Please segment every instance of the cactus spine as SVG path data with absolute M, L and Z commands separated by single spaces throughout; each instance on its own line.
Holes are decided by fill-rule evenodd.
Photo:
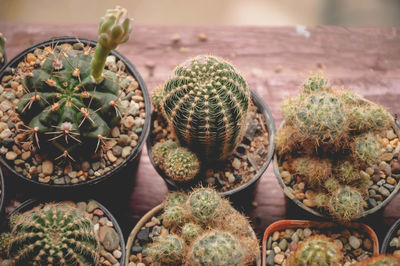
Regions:
M 219 194 L 215 190 L 208 188 L 201 188 L 192 192 L 189 197 L 187 203 L 189 211 L 192 216 L 196 220 L 201 224 L 213 224 L 219 216 L 222 210 L 222 200 Z
M 185 253 L 185 244 L 183 240 L 179 236 L 175 235 L 167 235 L 166 237 L 162 238 L 158 241 L 151 244 L 148 248 L 146 252 L 153 260 L 158 265 L 171 264 L 177 264 L 182 263 Z
M 329 211 L 333 217 L 340 221 L 346 222 L 350 222 L 351 220 L 356 219 L 361 215 L 364 210 L 364 205 L 365 203 L 362 194 L 356 189 L 352 187 L 348 186 L 342 186 L 335 191 L 331 194 L 329 199 L 328 206 Z
M 165 159 L 165 172 L 172 180 L 177 181 L 186 181 L 194 179 L 200 171 L 200 163 L 196 155 L 188 149 L 183 147 L 178 147 L 169 153 Z

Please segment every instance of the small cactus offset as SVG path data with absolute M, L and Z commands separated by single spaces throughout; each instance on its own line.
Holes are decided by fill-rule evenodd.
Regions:
M 345 222 L 349 222 L 360 217 L 364 210 L 365 202 L 361 193 L 356 189 L 352 187 L 348 186 L 342 186 L 335 191 L 330 194 L 329 202 L 327 202 L 329 211 L 333 217 L 339 221 Z
M 151 100 L 155 110 L 158 112 L 161 112 L 162 108 L 161 109 L 162 101 L 164 98 L 165 97 L 164 94 L 163 86 L 158 86 L 154 88 L 151 94 Z
M 164 208 L 166 209 L 172 207 L 178 206 L 183 207 L 185 204 L 188 198 L 188 195 L 182 192 L 174 191 L 168 193 L 167 197 L 164 201 Z
M 11 225 L 11 237 L 8 248 L 10 258 L 14 261 L 16 265 L 45 265 L 49 264 L 56 265 L 97 265 L 100 251 L 100 245 L 95 235 L 91 220 L 80 213 L 77 208 L 65 203 L 48 203 L 42 207 L 38 207 L 30 211 L 15 216 Z
M 315 157 L 306 156 L 304 157 L 299 157 L 294 159 L 291 164 L 291 170 L 292 172 L 302 176 L 311 187 L 317 187 L 322 185 L 326 179 L 332 175 L 332 163 L 330 159 L 323 159 Z
M 222 211 L 223 200 L 219 194 L 214 190 L 210 188 L 201 188 L 197 189 L 191 193 L 186 204 L 190 214 L 192 215 L 195 220 L 201 224 L 205 225 L 206 224 L 210 225 L 214 223 L 220 215 Z
M 380 146 L 374 135 L 371 133 L 365 133 L 367 134 L 360 135 L 355 138 L 353 143 L 351 147 L 353 152 L 354 160 L 354 161 L 359 163 L 360 164 L 372 165 L 378 161 L 379 160 L 380 152 Z
M 248 110 L 251 103 L 249 90 L 246 81 L 231 64 L 222 59 L 211 56 L 198 56 L 180 65 L 175 69 L 174 76 L 166 82 L 163 88 L 164 97 L 161 106 L 163 114 L 173 129 L 181 145 L 188 147 L 204 161 L 227 160 L 240 143 L 244 134 Z
M 166 156 L 165 161 L 165 171 L 166 175 L 172 179 L 172 180 L 180 182 L 194 179 L 200 171 L 200 163 L 195 153 L 191 152 L 190 150 L 184 147 L 177 147 Z
M 18 103 L 17 110 L 24 124 L 23 132 L 27 133 L 30 142 L 39 148 L 44 143 L 50 143 L 61 152 L 63 157 L 67 157 L 72 152 L 82 146 L 81 143 L 85 143 L 85 149 L 93 153 L 98 151 L 99 147 L 109 135 L 111 128 L 119 123 L 122 111 L 119 101 L 120 90 L 119 77 L 114 73 L 104 69 L 104 62 L 110 51 L 115 48 L 117 44 L 125 42 L 129 38 L 130 20 L 126 18 L 126 9 L 118 8 L 114 10 L 108 10 L 100 25 L 99 34 L 99 42 L 96 47 L 94 55 L 90 54 L 89 50 L 62 50 L 51 49 L 44 64 L 27 75 L 24 81 L 25 94 Z
M 197 224 L 193 223 L 186 223 L 182 228 L 182 235 L 183 239 L 190 241 L 194 240 L 195 239 L 201 234 L 203 230 L 201 226 Z
M 373 257 L 362 261 L 357 263 L 355 266 L 399 266 L 400 264 L 400 258 L 397 257 L 393 255 L 385 254 L 380 254 L 382 255 L 377 255 Z
M 303 91 L 306 93 L 319 92 L 323 91 L 327 91 L 327 92 L 331 91 L 331 87 L 327 79 L 326 79 L 322 73 L 311 73 L 310 75 L 303 84 Z
M 5 61 L 5 39 L 2 33 L 0 31 L 0 68 L 2 67 Z
M 174 265 L 182 263 L 185 255 L 185 242 L 179 236 L 175 235 L 167 235 L 167 236 L 157 241 L 152 243 L 147 249 L 146 254 L 152 258 L 153 262 L 157 265 L 174 264 Z
M 308 238 L 301 242 L 294 252 L 289 257 L 286 265 L 297 266 L 338 266 L 342 265 L 343 255 L 341 248 L 334 240 L 330 238 L 323 235 L 316 235 Z
M 171 140 L 168 140 L 164 142 L 159 142 L 155 144 L 152 148 L 152 153 L 154 162 L 162 169 L 165 170 L 165 160 L 168 154 L 178 147 L 177 143 Z
M 176 228 L 181 226 L 185 223 L 187 219 L 186 217 L 187 215 L 185 209 L 179 206 L 171 206 L 173 207 L 165 208 L 165 209 L 162 216 L 164 226 L 171 228 Z

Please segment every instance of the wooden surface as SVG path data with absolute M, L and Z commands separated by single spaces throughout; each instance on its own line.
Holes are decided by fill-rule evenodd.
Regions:
M 199 27 L 145 26 L 139 25 L 134 27 L 131 39 L 119 49 L 137 68 L 144 78 L 149 90 L 166 79 L 175 65 L 190 57 L 200 54 L 214 54 L 231 60 L 246 77 L 251 88 L 261 95 L 269 106 L 274 117 L 276 126 L 280 124 L 282 118 L 279 107 L 283 98 L 297 93 L 301 83 L 310 71 L 323 71 L 335 87 L 344 86 L 353 89 L 360 94 L 389 108 L 392 114 L 400 114 L 400 29 L 388 28 L 363 28 L 315 27 L 307 28 L 309 37 L 297 33 L 296 27 Z M 123 188 L 125 195 L 117 189 L 110 186 L 99 196 L 98 200 L 107 202 L 113 208 L 118 209 L 115 204 L 119 198 L 120 208 L 117 213 L 125 232 L 129 232 L 137 220 L 144 214 L 163 200 L 167 192 L 167 187 L 153 168 L 144 149 L 136 172 L 129 171 L 123 178 L 132 186 Z M 257 233 L 260 238 L 266 227 L 274 221 L 287 218 L 315 218 L 305 213 L 286 199 L 273 173 L 272 163 L 259 181 L 255 194 L 256 207 L 252 206 L 238 207 L 245 210 L 252 220 Z M 0 24 L 0 30 L 8 40 L 6 51 L 9 59 L 29 46 L 49 38 L 59 36 L 74 36 L 95 38 L 97 30 L 96 25 Z M 383 211 L 364 221 L 376 230 L 381 242 L 391 223 L 400 217 L 400 196 L 397 196 Z M 179 34 L 181 38 L 180 42 L 174 44 L 171 40 L 173 34 Z M 199 33 L 207 34 L 207 41 L 199 41 Z M 153 77 L 149 74 L 148 65 L 155 65 Z

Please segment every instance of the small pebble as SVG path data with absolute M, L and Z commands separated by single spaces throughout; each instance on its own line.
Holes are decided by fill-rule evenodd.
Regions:
M 47 160 L 42 163 L 42 173 L 45 175 L 51 175 L 53 173 L 54 167 L 53 162 L 49 160 Z
M 360 247 L 361 243 L 361 242 L 358 238 L 354 236 L 350 236 L 348 240 L 349 240 L 349 242 L 350 246 L 354 249 L 358 249 Z

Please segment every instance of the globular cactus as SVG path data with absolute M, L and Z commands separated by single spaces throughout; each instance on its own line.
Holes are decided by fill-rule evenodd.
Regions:
M 28 134 L 30 142 L 40 148 L 40 144 L 48 141 L 62 152 L 62 156 L 67 157 L 73 150 L 83 146 L 88 150 L 95 152 L 108 136 L 111 128 L 119 123 L 121 116 L 121 106 L 119 102 L 120 90 L 119 80 L 116 74 L 104 69 L 104 62 L 110 50 L 115 48 L 116 44 L 126 41 L 129 35 L 130 20 L 126 18 L 126 9 L 118 8 L 114 10 L 108 10 L 100 25 L 99 34 L 99 42 L 92 57 L 88 50 L 71 50 L 55 49 L 48 53 L 47 58 L 41 67 L 30 72 L 24 80 L 25 93 L 18 103 L 17 110 L 26 127 L 21 130 Z
M 177 147 L 169 153 L 165 159 L 165 165 L 164 163 L 165 171 L 166 175 L 172 179 L 172 180 L 180 182 L 184 181 L 188 181 L 193 179 L 197 176 L 200 171 L 200 162 L 195 153 L 184 147 Z
M 361 132 L 366 132 L 372 130 L 382 130 L 390 128 L 392 122 L 392 118 L 389 112 L 383 107 L 376 104 L 366 104 L 366 105 L 354 107 L 349 113 L 349 117 L 350 125 L 351 129 Z
M 331 215 L 337 220 L 345 223 L 355 219 L 359 218 L 362 213 L 363 213 L 364 209 L 365 202 L 362 195 L 360 191 L 355 188 L 348 186 L 342 186 L 335 191 L 330 194 L 330 197 L 327 203 L 327 207 Z
M 192 215 L 194 219 L 201 224 L 206 225 L 212 225 L 220 215 L 222 211 L 222 207 L 223 203 L 221 196 L 214 190 L 210 188 L 200 188 L 193 191 L 190 195 L 186 204 L 190 215 Z
M 161 108 L 163 98 L 165 97 L 164 94 L 163 86 L 158 86 L 154 88 L 151 94 L 151 100 L 153 104 L 154 108 L 157 112 L 161 112 L 162 109 Z
M 341 248 L 334 240 L 323 235 L 316 235 L 307 238 L 300 243 L 296 249 L 290 256 L 287 261 L 286 265 L 297 266 L 338 266 L 342 265 L 343 255 Z
M 162 169 L 164 170 L 165 168 L 165 159 L 170 152 L 171 152 L 178 147 L 177 143 L 171 140 L 168 140 L 164 142 L 159 142 L 155 144 L 152 148 L 152 153 L 154 162 Z
M 169 228 L 176 228 L 181 226 L 185 223 L 187 219 L 187 215 L 186 211 L 183 207 L 177 206 L 171 206 L 173 207 L 165 208 L 163 213 L 162 216 L 164 226 L 165 226 Z
M 223 216 L 222 214 L 218 225 L 219 229 L 230 232 L 235 235 L 240 236 L 247 236 L 249 229 L 251 226 L 247 218 L 233 208 L 229 208 L 229 210 L 225 210 L 225 212 Z
M 2 67 L 5 61 L 5 39 L 2 33 L 0 31 L 0 68 Z
M 332 192 L 336 190 L 340 187 L 340 183 L 335 177 L 331 177 L 327 179 L 326 180 L 324 184 L 324 188 L 329 192 Z
M 380 254 L 382 255 L 377 255 L 373 257 L 362 261 L 357 263 L 355 266 L 399 266 L 400 264 L 400 258 L 397 257 L 393 255 L 385 254 Z
M 304 156 L 302 157 L 297 157 L 291 162 L 290 167 L 291 172 L 302 176 L 309 186 L 314 187 L 318 187 L 322 185 L 326 179 L 332 175 L 332 163 L 330 159 L 324 158 L 320 158 L 308 156 Z
M 360 164 L 373 165 L 379 161 L 380 153 L 380 146 L 378 142 L 373 133 L 365 133 L 367 134 L 357 135 L 351 145 L 352 152 L 354 159 L 354 161 Z
M 4 233 L 0 234 L 0 257 L 2 258 L 6 258 L 8 255 L 8 248 L 11 237 L 11 234 L 9 233 Z
M 185 243 L 183 239 L 176 235 L 168 235 L 156 241 L 151 244 L 146 250 L 146 255 L 152 258 L 153 262 L 157 265 L 162 265 L 169 264 L 176 265 L 182 263 L 185 254 Z
M 180 65 L 175 69 L 173 77 L 166 82 L 163 88 L 165 95 L 161 106 L 165 117 L 174 131 L 181 145 L 188 147 L 204 161 L 224 160 L 229 158 L 241 141 L 245 131 L 247 114 L 251 103 L 250 94 L 246 81 L 231 64 L 222 59 L 211 56 L 198 56 Z
M 186 223 L 182 228 L 182 233 L 181 231 L 182 238 L 188 241 L 191 241 L 197 238 L 203 231 L 202 227 L 197 224 L 193 223 Z
M 97 265 L 99 257 L 100 245 L 98 240 L 95 235 L 92 223 L 90 219 L 79 212 L 77 208 L 66 203 L 48 203 L 42 207 L 38 207 L 29 211 L 15 216 L 11 225 L 11 238 L 9 242 L 9 257 L 18 265 Z
M 318 92 L 325 91 L 331 91 L 331 87 L 328 81 L 324 76 L 322 73 L 311 73 L 311 74 L 303 84 L 303 91 L 306 93 Z
M 244 265 L 245 257 L 242 250 L 241 245 L 237 238 L 228 232 L 212 231 L 202 234 L 198 239 L 194 241 L 188 253 L 187 261 L 189 265 L 198 265 L 223 266 Z
M 317 207 L 322 208 L 326 208 L 327 204 L 329 199 L 327 194 L 323 193 L 318 193 L 315 197 L 315 202 L 317 206 Z
M 173 191 L 168 193 L 167 197 L 164 201 L 164 209 L 177 206 L 183 207 L 186 202 L 188 197 L 185 193 L 177 191 Z
M 298 144 L 296 140 L 298 139 L 297 135 L 298 133 L 293 127 L 285 124 L 282 128 L 280 128 L 276 134 L 275 139 L 276 149 L 278 150 L 279 154 L 283 154 L 290 153 L 298 148 Z
M 346 184 L 350 184 L 352 183 L 360 180 L 360 174 L 356 167 L 349 161 L 339 161 L 335 169 L 336 174 L 335 175 L 336 178 L 342 182 Z
M 333 92 L 343 101 L 343 103 L 350 107 L 360 107 L 367 103 L 365 101 L 361 96 L 360 96 L 351 90 L 347 89 L 340 89 Z

